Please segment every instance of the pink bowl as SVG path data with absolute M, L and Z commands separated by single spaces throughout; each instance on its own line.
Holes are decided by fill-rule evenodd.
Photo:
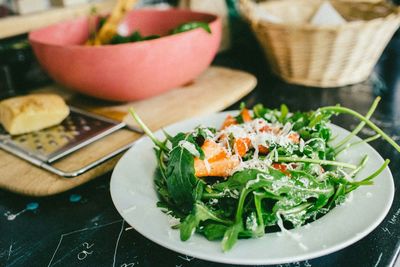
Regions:
M 126 31 L 131 32 L 138 29 L 143 35 L 159 34 L 166 35 L 170 29 L 188 21 L 203 21 L 209 23 L 212 33 L 211 35 L 202 29 L 197 29 L 182 33 L 142 42 L 92 47 L 81 45 L 88 37 L 88 18 L 82 18 L 50 26 L 30 33 L 29 38 L 35 54 L 42 66 L 54 80 L 72 89 L 88 95 L 104 99 L 120 101 L 137 100 L 153 96 L 189 82 L 193 80 L 207 68 L 213 59 L 218 49 L 221 37 L 221 23 L 219 18 L 214 15 L 183 10 L 137 10 L 129 12 L 120 27 Z

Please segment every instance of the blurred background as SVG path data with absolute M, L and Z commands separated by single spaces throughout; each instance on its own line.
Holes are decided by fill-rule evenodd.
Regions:
M 37 62 L 27 39 L 27 33 L 32 30 L 62 21 L 90 14 L 94 10 L 99 13 L 108 13 L 117 2 L 113 0 L 96 1 L 82 0 L 0 0 L 0 98 L 5 98 L 12 95 L 21 94 L 35 88 L 51 83 L 51 79 L 44 73 Z M 214 63 L 225 65 L 254 73 L 263 70 L 261 76 L 269 80 L 273 72 L 270 68 L 271 64 L 267 63 L 263 55 L 263 49 L 258 43 L 248 24 L 239 11 L 239 1 L 235 0 L 140 0 L 135 8 L 141 8 L 149 6 L 155 6 L 159 8 L 172 7 L 190 8 L 195 10 L 215 13 L 223 17 L 223 38 L 219 54 Z M 399 43 L 400 43 L 398 30 L 392 40 L 386 48 L 378 63 L 372 76 L 373 81 L 376 85 L 374 90 L 382 92 L 393 92 L 398 82 L 398 76 L 392 71 L 385 71 L 399 68 L 400 60 L 387 60 L 400 57 Z M 394 0 L 390 3 L 397 5 L 400 4 L 400 0 Z M 392 77 L 384 77 L 385 83 L 381 79 L 384 75 Z M 256 75 L 259 79 L 261 75 Z

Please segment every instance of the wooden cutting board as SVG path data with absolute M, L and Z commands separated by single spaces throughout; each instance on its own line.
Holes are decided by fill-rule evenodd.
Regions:
M 44 88 L 38 91 L 58 93 L 66 99 L 69 104 L 82 107 L 93 112 L 119 120 L 123 120 L 130 124 L 134 123 L 127 113 L 128 107 L 133 107 L 151 129 L 156 130 L 169 124 L 196 116 L 208 114 L 219 111 L 236 102 L 255 88 L 256 78 L 251 74 L 221 67 L 210 67 L 197 79 L 193 83 L 149 99 L 123 104 L 96 100 L 76 94 L 64 89 L 60 85 L 55 85 Z M 77 177 L 69 179 L 58 176 L 36 167 L 0 149 L 0 188 L 26 195 L 35 196 L 46 196 L 63 192 L 89 181 L 113 169 L 121 155 L 117 156 L 103 164 Z M 73 171 L 139 138 L 139 134 L 126 130 L 121 130 L 92 144 L 53 164 L 62 170 Z

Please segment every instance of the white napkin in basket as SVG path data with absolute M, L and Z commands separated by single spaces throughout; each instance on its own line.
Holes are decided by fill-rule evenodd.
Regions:
M 324 1 L 320 6 L 310 21 L 310 24 L 315 25 L 327 25 L 331 26 L 336 25 L 340 25 L 346 23 L 346 21 L 340 14 L 332 5 L 329 1 Z M 255 18 L 259 20 L 278 24 L 286 22 L 281 18 L 263 9 L 257 7 L 255 3 L 250 4 L 252 14 Z
M 313 25 L 319 25 L 334 26 L 344 24 L 347 22 L 331 4 L 329 1 L 325 1 L 319 8 L 313 17 L 310 22 Z

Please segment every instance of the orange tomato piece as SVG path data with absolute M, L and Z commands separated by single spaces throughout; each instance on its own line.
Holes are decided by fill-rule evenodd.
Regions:
M 271 132 L 272 130 L 272 129 L 269 125 L 265 125 L 258 131 L 263 132 Z
M 221 153 L 226 153 L 225 149 L 219 145 L 213 140 L 209 139 L 206 139 L 201 147 L 205 155 L 205 158 L 209 159 Z
M 229 158 L 224 158 L 213 162 L 209 162 L 208 165 L 209 168 L 206 167 L 206 163 L 203 160 L 195 159 L 194 167 L 195 169 L 195 175 L 198 177 L 212 176 L 217 177 L 225 177 L 229 176 L 232 170 L 240 163 L 237 157 L 231 157 Z
M 263 126 L 259 131 L 262 132 L 270 132 L 274 134 L 279 134 L 281 130 L 280 131 L 279 127 L 272 127 L 268 125 Z
M 207 138 L 201 147 L 205 155 L 205 160 L 201 160 L 198 158 L 194 158 L 194 164 L 195 174 L 197 177 L 212 176 L 219 176 L 223 177 L 228 176 L 233 169 L 240 163 L 237 157 L 228 157 L 226 150 L 214 141 Z M 204 162 L 207 160 L 208 163 Z
M 232 125 L 238 124 L 237 123 L 237 122 L 235 118 L 230 115 L 228 115 L 222 125 L 221 130 L 222 130 Z
M 289 141 L 290 139 L 293 143 L 298 144 L 300 141 L 300 137 L 298 133 L 294 132 L 293 132 L 288 135 Z
M 287 169 L 286 165 L 285 165 L 278 163 L 273 163 L 272 166 L 274 169 L 281 171 L 284 174 L 288 176 L 290 176 L 290 174 L 287 170 Z
M 248 138 L 240 138 L 236 139 L 234 144 L 234 148 L 237 152 L 240 157 L 242 157 L 246 154 L 249 149 L 251 145 L 251 140 Z
M 207 159 L 209 163 L 215 162 L 223 159 L 227 158 L 227 153 L 225 151 L 221 151 L 221 152 Z
M 323 167 L 321 166 L 320 165 L 321 173 L 325 173 L 325 171 Z
M 247 122 L 252 121 L 252 118 L 248 109 L 244 108 L 241 112 L 241 115 L 244 122 Z
M 269 148 L 265 146 L 261 145 L 259 145 L 258 148 L 260 154 L 264 154 L 264 155 L 269 153 Z

